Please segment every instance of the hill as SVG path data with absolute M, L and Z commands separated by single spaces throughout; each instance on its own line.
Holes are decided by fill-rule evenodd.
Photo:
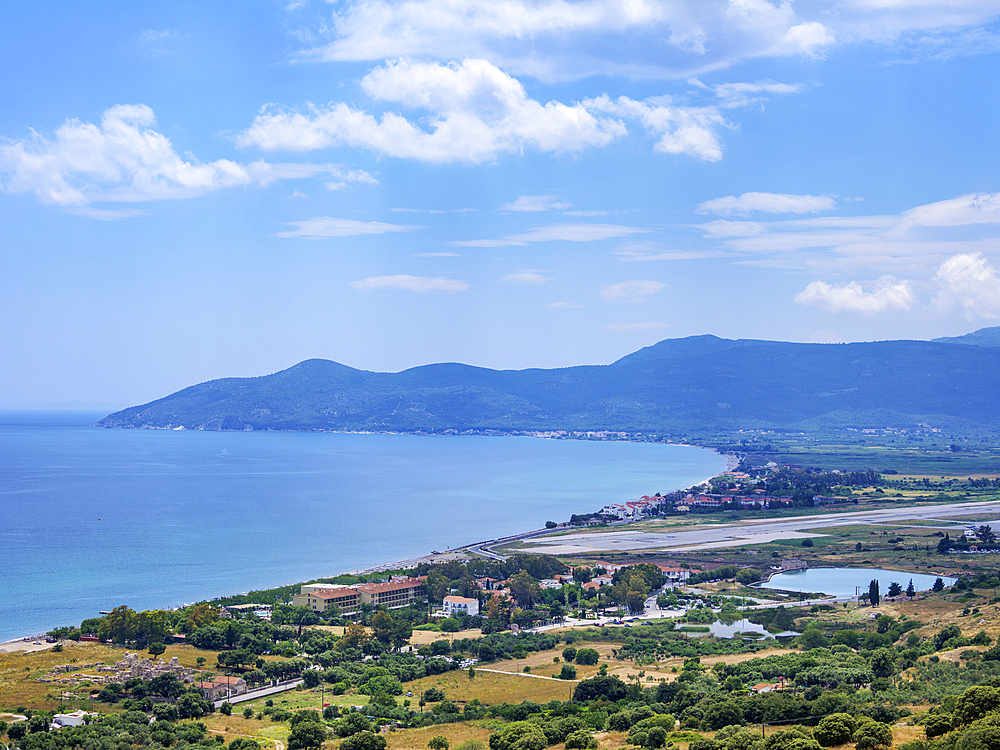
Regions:
M 955 337 L 943 337 L 931 340 L 937 343 L 953 343 L 977 346 L 990 347 L 995 347 L 1000 346 L 1000 326 L 980 329 L 971 333 Z
M 762 428 L 813 430 L 835 427 L 906 426 L 921 422 L 958 429 L 1000 426 L 1000 348 L 925 341 L 894 341 L 839 344 L 813 344 L 727 339 L 706 335 L 661 341 L 608 365 L 501 371 L 452 363 L 427 365 L 395 373 L 371 373 L 319 358 L 305 361 L 283 371 L 262 377 L 221 379 L 195 385 L 155 401 L 113 413 L 98 423 L 104 427 L 229 430 L 444 431 L 603 430 L 673 434 L 687 431 Z

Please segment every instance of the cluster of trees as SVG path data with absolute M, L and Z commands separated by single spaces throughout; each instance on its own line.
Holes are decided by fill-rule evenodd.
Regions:
M 948 554 L 951 550 L 962 551 L 968 551 L 973 544 L 979 549 L 996 549 L 1000 547 L 995 533 L 989 525 L 979 527 L 978 538 L 971 539 L 963 535 L 952 539 L 946 532 L 937 545 L 937 554 Z
M 792 497 L 794 507 L 812 507 L 814 495 L 849 495 L 854 487 L 884 487 L 887 483 L 880 473 L 874 470 L 845 472 L 832 472 L 810 467 L 804 468 L 795 468 L 786 466 L 764 474 L 758 479 L 748 484 L 721 477 L 712 480 L 712 492 L 719 493 L 743 492 L 748 493 L 755 489 L 761 489 L 768 495 Z
M 238 738 L 226 746 L 221 735 L 209 735 L 204 723 L 193 721 L 177 722 L 177 717 L 163 719 L 158 713 L 152 723 L 144 710 L 127 710 L 103 716 L 84 726 L 63 728 L 55 732 L 48 731 L 52 716 L 43 712 L 34 712 L 27 722 L 13 724 L 6 728 L 7 737 L 19 750 L 119 750 L 123 747 L 146 746 L 155 748 L 170 747 L 176 750 L 222 750 L 227 747 L 231 750 L 260 750 L 260 744 L 247 738 Z
M 123 684 L 109 683 L 102 688 L 98 695 L 98 700 L 107 703 L 120 703 L 127 710 L 151 712 L 159 719 L 170 721 L 185 719 L 199 718 L 213 712 L 213 705 L 204 699 L 200 690 L 182 682 L 173 673 L 166 673 L 147 681 L 137 678 L 130 679 Z M 159 700 L 155 704 L 153 698 Z

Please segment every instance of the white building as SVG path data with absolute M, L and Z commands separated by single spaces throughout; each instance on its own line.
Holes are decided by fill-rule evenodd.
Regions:
M 449 615 L 463 614 L 471 616 L 479 616 L 479 601 L 475 598 L 469 598 L 451 595 L 443 598 L 444 608 Z

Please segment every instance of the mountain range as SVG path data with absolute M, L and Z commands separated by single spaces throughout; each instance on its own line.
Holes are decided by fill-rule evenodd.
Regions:
M 442 431 L 600 430 L 678 434 L 694 430 L 773 429 L 810 431 L 841 427 L 904 427 L 920 423 L 957 428 L 1000 428 L 1000 326 L 953 338 L 833 344 L 811 344 L 755 340 L 731 340 L 709 335 L 664 340 L 606 365 L 501 371 L 453 363 L 432 364 L 394 373 L 365 372 L 329 360 L 310 359 L 268 376 L 218 379 L 192 386 L 152 402 L 113 413 L 99 422 L 103 427 L 226 430 Z

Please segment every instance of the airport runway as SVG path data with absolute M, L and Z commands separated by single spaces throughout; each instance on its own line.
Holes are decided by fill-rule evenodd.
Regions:
M 996 514 L 1000 520 L 1000 501 L 989 501 L 930 506 L 908 507 L 772 519 L 763 518 L 682 531 L 665 532 L 630 530 L 626 527 L 614 530 L 576 533 L 554 537 L 536 537 L 525 543 L 524 552 L 535 551 L 553 555 L 572 555 L 599 552 L 622 552 L 664 550 L 678 552 L 763 544 L 779 539 L 794 539 L 823 536 L 813 530 L 850 525 L 867 525 L 904 524 L 914 521 L 938 521 L 943 525 L 926 527 L 950 531 L 963 526 L 954 518 L 976 514 Z M 989 523 L 995 527 L 1000 526 L 999 521 Z

